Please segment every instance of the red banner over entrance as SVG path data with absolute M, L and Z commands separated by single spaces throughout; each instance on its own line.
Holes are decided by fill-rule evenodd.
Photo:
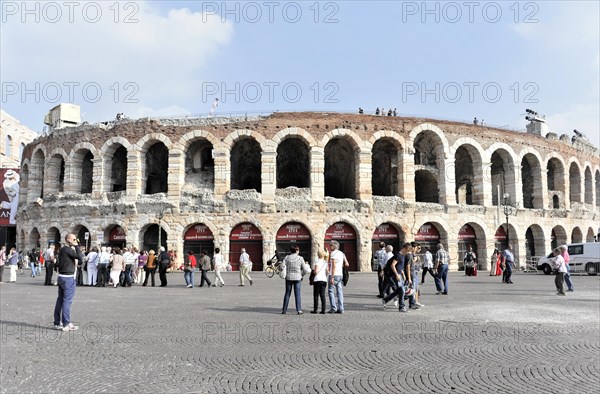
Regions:
M 126 241 L 126 234 L 122 227 L 118 226 L 113 227 L 110 232 L 108 241 L 111 242 L 115 242 Z
M 383 223 L 377 227 L 373 235 L 373 240 L 394 240 L 399 238 L 399 234 L 397 229 L 392 225 L 388 223 Z
M 325 240 L 356 240 L 357 238 L 356 233 L 352 226 L 346 223 L 342 222 L 338 222 L 329 227 L 326 232 L 325 236 Z
M 231 241 L 258 241 L 262 240 L 262 235 L 260 231 L 257 227 L 250 223 L 241 223 L 234 228 L 231 233 L 230 238 Z
M 424 223 L 419 229 L 415 237 L 415 241 L 438 241 L 440 237 L 439 233 L 437 229 L 433 224 L 429 223 Z
M 187 230 L 184 236 L 184 241 L 210 241 L 215 239 L 212 232 L 206 225 L 202 224 L 195 224 Z
M 458 239 L 463 241 L 474 240 L 476 239 L 476 234 L 474 228 L 468 224 L 466 224 L 460 228 L 458 235 Z
M 506 239 L 506 232 L 504 228 L 502 227 L 498 227 L 495 234 L 495 240 L 498 241 L 505 241 Z
M 276 241 L 306 241 L 312 239 L 309 231 L 303 224 L 296 222 L 291 222 L 283 225 L 278 231 L 276 235 Z

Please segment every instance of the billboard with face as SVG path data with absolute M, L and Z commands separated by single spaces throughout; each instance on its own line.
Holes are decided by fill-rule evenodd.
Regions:
M 18 169 L 8 169 L 2 168 L 0 171 L 0 179 L 2 183 L 0 186 L 0 226 L 16 226 L 16 221 L 15 219 L 19 202 L 19 184 L 20 178 Z

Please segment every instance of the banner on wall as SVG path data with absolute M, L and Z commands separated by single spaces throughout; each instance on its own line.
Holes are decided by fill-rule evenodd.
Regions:
M 16 217 L 19 201 L 19 184 L 20 178 L 18 169 L 10 169 L 2 168 L 0 171 L 0 178 L 2 181 L 0 188 L 0 226 L 16 226 Z

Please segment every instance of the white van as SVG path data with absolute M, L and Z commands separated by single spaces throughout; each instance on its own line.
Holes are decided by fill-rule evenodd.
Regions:
M 568 251 L 570 258 L 569 265 L 572 273 L 588 273 L 588 275 L 597 275 L 600 271 L 600 243 L 579 243 L 567 245 Z M 537 269 L 542 271 L 546 274 L 550 274 L 552 272 L 553 264 L 553 260 L 550 256 L 541 258 L 540 259 L 537 264 Z

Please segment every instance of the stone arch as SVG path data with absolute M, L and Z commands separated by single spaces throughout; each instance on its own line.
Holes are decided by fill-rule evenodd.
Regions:
M 93 161 L 96 154 L 96 149 L 91 143 L 83 142 L 76 145 L 71 151 L 69 160 L 70 176 L 72 180 L 72 190 L 77 193 L 85 194 L 93 192 L 93 181 L 94 165 Z
M 55 244 L 59 243 L 61 244 L 63 243 L 63 239 L 67 232 L 61 231 L 59 227 L 54 225 L 50 227 L 49 227 L 47 231 L 46 232 L 46 239 L 49 244 L 53 240 Z
M 388 130 L 381 130 L 372 134 L 368 141 L 369 147 L 367 148 L 371 149 L 378 140 L 385 138 L 387 138 L 394 141 L 394 145 L 396 146 L 399 151 L 401 151 L 407 147 L 406 142 L 404 137 L 398 133 L 394 131 Z
M 551 233 L 551 248 L 553 249 L 561 245 L 567 244 L 567 235 L 566 231 L 563 226 L 559 225 L 557 225 L 552 228 Z
M 263 150 L 260 142 L 250 136 L 241 136 L 235 139 L 231 148 L 230 155 L 231 183 L 231 189 L 244 190 L 253 189 L 260 193 L 262 192 L 262 154 Z
M 569 194 L 571 205 L 572 207 L 574 203 L 582 203 L 581 194 L 581 173 L 579 164 L 574 160 L 572 160 L 569 165 Z
M 487 253 L 487 230 L 486 232 L 487 225 L 478 221 L 466 221 L 459 229 L 456 233 L 458 236 L 458 256 L 459 268 L 463 263 L 464 256 L 467 250 L 465 246 L 475 244 L 474 252 L 476 253 L 478 269 L 487 269 L 487 264 L 488 258 Z M 475 240 L 461 239 L 461 230 L 466 225 L 470 226 L 475 231 Z
M 347 141 L 352 145 L 354 150 L 358 153 L 364 146 L 364 141 L 360 137 L 360 136 L 351 130 L 341 128 L 343 129 L 335 129 L 325 134 L 321 140 L 320 146 L 326 147 L 329 142 L 335 139 L 341 138 Z
M 198 140 L 204 139 L 211 143 L 215 149 L 220 146 L 219 140 L 211 133 L 207 131 L 203 130 L 193 130 L 183 135 L 173 146 L 174 149 L 178 149 L 184 152 L 188 150 L 191 144 Z
M 565 195 L 565 170 L 564 163 L 561 157 L 555 153 L 546 157 L 547 185 L 549 196 L 552 201 L 549 201 L 550 205 L 549 208 L 557 209 L 564 207 Z
M 310 187 L 310 168 L 311 164 L 310 155 L 310 146 L 305 138 L 291 134 L 283 138 L 277 146 L 276 157 L 276 188 L 286 188 L 291 186 L 301 188 L 306 188 Z
M 492 193 L 492 205 L 499 205 L 503 204 L 503 197 L 507 192 L 509 195 L 508 203 L 512 205 L 516 203 L 516 193 L 515 164 L 513 158 L 516 156 L 510 147 L 502 144 L 493 150 L 490 157 L 491 169 Z M 500 191 L 500 202 L 498 199 L 498 188 Z
M 158 219 L 152 219 L 145 224 L 139 229 L 137 242 L 139 246 L 145 250 L 154 249 L 158 255 L 158 235 L 159 223 Z M 164 221 L 160 221 L 161 237 L 160 246 L 164 246 L 167 251 L 168 249 L 168 243 L 173 233 L 169 226 L 170 225 Z M 128 239 L 129 237 L 129 231 L 128 234 Z
M 148 150 L 158 142 L 163 143 L 166 148 L 170 149 L 172 144 L 170 139 L 162 133 L 151 133 L 143 136 L 136 144 L 137 149 L 143 154 L 148 152 Z
M 241 139 L 245 139 L 249 138 L 255 140 L 260 146 L 262 151 L 268 149 L 271 145 L 265 137 L 257 131 L 246 129 L 238 129 L 231 133 L 223 140 L 223 144 L 231 151 L 237 141 Z
M 419 134 L 425 131 L 429 131 L 435 133 L 442 144 L 443 148 L 443 152 L 444 158 L 449 152 L 449 145 L 445 135 L 444 131 L 437 126 L 433 124 L 428 123 L 424 123 L 415 127 L 410 131 L 407 146 L 409 145 L 414 147 L 415 140 Z
M 372 173 L 372 194 L 382 196 L 398 196 L 400 193 L 400 184 L 402 176 L 402 146 L 398 140 L 388 136 L 384 136 L 377 139 L 372 146 L 371 151 Z
M 44 181 L 45 185 L 44 186 L 45 194 L 63 193 L 65 190 L 65 184 L 68 184 L 69 182 L 66 172 L 66 163 L 68 156 L 62 148 L 56 148 L 49 154 L 46 167 L 46 178 Z
M 524 153 L 521 159 L 521 178 L 523 205 L 524 208 L 537 209 L 543 208 L 543 189 L 541 171 L 541 161 L 539 155 L 534 150 L 529 149 L 527 153 L 523 152 Z
M 421 223 L 413 227 L 412 238 L 417 242 L 423 244 L 427 242 L 418 239 L 419 231 L 424 225 L 429 224 L 435 227 L 439 234 L 439 239 L 435 243 L 435 245 L 431 244 L 430 249 L 431 253 L 435 255 L 435 251 L 437 250 L 437 243 L 441 243 L 444 247 L 446 251 L 448 251 L 450 242 L 449 237 L 449 232 L 451 229 L 451 227 L 446 221 L 439 217 L 430 217 L 427 215 L 418 219 L 414 224 Z
M 360 159 L 359 154 L 360 145 L 357 144 L 355 139 L 351 135 L 347 134 L 328 139 L 325 137 L 323 141 L 327 140 L 324 150 L 325 168 L 324 167 L 325 195 L 326 197 L 355 199 L 358 194 L 358 180 Z
M 19 192 L 21 197 L 20 198 L 19 205 L 23 204 L 27 204 L 28 200 L 27 198 L 29 183 L 29 176 L 30 174 L 29 169 L 30 165 L 29 158 L 23 161 L 21 167 L 20 176 L 20 180 L 19 184 L 20 190 Z
M 525 235 L 525 245 L 526 257 L 527 261 L 532 262 L 531 258 L 533 257 L 546 256 L 546 240 L 544 232 L 542 226 L 538 224 L 531 224 L 527 229 Z
M 35 149 L 32 155 L 30 169 L 29 167 L 30 174 L 28 184 L 28 189 L 27 201 L 32 202 L 39 198 L 43 198 L 44 190 L 45 169 L 46 153 L 45 146 L 41 145 Z
M 594 187 L 592 178 L 592 174 L 590 166 L 589 165 L 585 167 L 584 178 L 584 200 L 586 204 L 592 205 L 594 204 L 593 197 L 593 189 Z
M 364 267 L 361 260 L 363 249 L 370 253 L 370 249 L 369 245 L 371 234 L 362 233 L 366 230 L 358 221 L 340 215 L 333 220 L 329 220 L 325 222 L 323 227 L 320 228 L 316 243 L 323 242 L 323 245 L 317 245 L 318 248 L 325 245 L 325 237 L 327 230 L 333 225 L 337 223 L 343 223 L 349 225 L 353 230 L 356 235 L 356 239 L 354 243 L 347 241 L 350 249 L 345 249 L 343 244 L 340 248 L 346 255 L 350 263 L 349 271 L 361 271 L 363 267 L 371 271 L 370 263 Z M 352 260 L 354 257 L 350 255 L 355 253 L 356 259 L 353 264 Z M 343 241 L 339 241 L 341 245 Z
M 483 172 L 482 151 L 481 146 L 474 145 L 469 140 L 473 140 L 470 138 L 460 138 L 465 141 L 460 145 L 453 145 L 452 149 L 454 157 L 454 177 L 456 201 L 458 204 L 475 205 L 483 205 L 484 201 L 483 190 Z
M 595 237 L 596 235 L 593 228 L 591 227 L 589 227 L 587 232 L 585 242 L 595 242 Z
M 195 225 L 201 223 L 209 228 L 209 229 L 216 238 L 221 236 L 220 233 L 219 228 L 215 226 L 213 222 L 209 220 L 205 217 L 202 218 L 198 217 L 187 217 L 184 225 L 176 224 L 173 229 L 174 233 L 180 234 L 182 240 L 188 230 Z
M 28 235 L 28 249 L 36 248 L 40 248 L 42 247 L 41 242 L 41 235 L 37 227 L 33 227 L 30 231 Z
M 275 145 L 278 145 L 286 139 L 292 137 L 303 139 L 309 147 L 316 146 L 317 142 L 315 138 L 309 133 L 305 130 L 301 128 L 295 127 L 286 128 L 281 130 L 273 136 L 272 140 Z
M 571 233 L 571 243 L 579 243 L 583 242 L 583 234 L 580 228 L 578 227 L 574 227 Z
M 182 191 L 186 191 L 191 193 L 206 192 L 211 192 L 214 190 L 215 176 L 215 167 L 214 154 L 215 146 L 218 142 L 215 137 L 206 132 L 198 131 L 191 133 L 187 133 L 188 137 L 176 146 L 183 148 L 182 151 L 185 152 L 184 165 L 184 183 L 182 186 Z
M 104 184 L 104 192 L 117 192 L 126 191 L 127 187 L 128 152 L 132 146 L 127 140 L 121 137 L 112 137 L 106 142 L 100 150 L 102 160 Z

